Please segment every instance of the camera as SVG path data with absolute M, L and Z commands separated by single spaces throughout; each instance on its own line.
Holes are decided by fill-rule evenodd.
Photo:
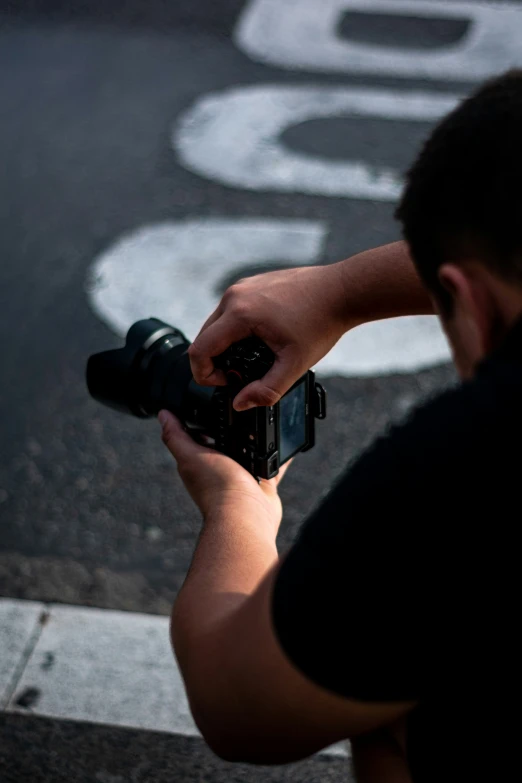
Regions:
M 311 370 L 305 373 L 275 405 L 236 412 L 231 404 L 238 391 L 247 384 L 264 376 L 274 362 L 274 353 L 257 337 L 248 337 L 231 345 L 223 354 L 213 357 L 214 365 L 224 371 L 227 379 L 227 386 L 203 386 L 195 382 L 191 372 L 188 350 L 190 343 L 180 330 L 157 319 L 151 318 L 137 321 L 129 329 L 124 347 L 95 354 L 89 357 L 86 374 L 87 386 L 92 397 L 110 407 L 141 418 L 155 416 L 162 409 L 170 410 L 181 420 L 195 440 L 210 446 L 233 458 L 255 477 L 268 479 L 277 475 L 280 467 L 296 453 L 309 450 L 315 444 L 315 419 L 324 419 L 326 415 L 326 393 Z

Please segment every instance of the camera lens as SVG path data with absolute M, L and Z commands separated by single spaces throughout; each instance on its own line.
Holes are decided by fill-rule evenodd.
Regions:
M 108 406 L 142 418 L 155 415 L 163 408 L 169 409 L 191 428 L 208 431 L 214 418 L 211 410 L 215 387 L 203 387 L 195 383 L 192 376 L 188 354 L 190 343 L 179 330 L 157 319 L 152 318 L 137 322 L 130 328 L 123 348 L 96 354 L 89 358 L 86 375 L 89 392 L 94 398 Z

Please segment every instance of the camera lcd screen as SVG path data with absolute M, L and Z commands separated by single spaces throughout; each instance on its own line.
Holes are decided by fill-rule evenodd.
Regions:
M 305 405 L 306 401 L 305 394 L 305 380 L 280 399 L 279 418 L 279 456 L 280 464 L 282 464 L 305 445 L 306 437 Z

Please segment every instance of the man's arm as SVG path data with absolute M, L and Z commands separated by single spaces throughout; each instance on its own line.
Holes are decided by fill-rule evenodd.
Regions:
M 279 567 L 274 530 L 267 527 L 266 518 L 256 518 L 251 508 L 241 508 L 240 504 L 206 520 L 190 572 L 174 607 L 172 617 L 172 639 L 195 720 L 208 744 L 218 755 L 229 760 L 264 764 L 285 763 L 303 758 L 331 744 L 390 723 L 414 707 L 412 702 L 364 702 L 338 696 L 318 686 L 298 670 L 285 655 L 275 634 L 271 614 L 272 593 Z
M 286 655 L 274 629 L 273 596 L 275 581 L 281 574 L 275 541 L 282 511 L 276 487 L 289 463 L 285 465 L 275 479 L 258 483 L 238 464 L 224 455 L 195 443 L 172 415 L 162 411 L 164 441 L 177 461 L 180 475 L 203 515 L 203 529 L 189 574 L 175 604 L 172 615 L 172 638 L 196 722 L 210 746 L 224 758 L 263 763 L 281 763 L 302 758 L 332 743 L 393 721 L 411 707 L 411 703 L 380 703 L 377 698 L 365 703 L 330 692 L 302 674 Z M 339 618 L 330 632 L 343 636 L 350 631 L 349 624 Z M 321 647 L 328 655 L 336 653 L 326 635 Z M 311 582 L 319 594 L 325 579 L 320 578 L 319 583 Z M 317 646 L 322 640 L 311 636 L 307 643 Z M 366 640 L 357 638 L 357 644 L 366 650 Z M 367 590 L 363 587 L 359 603 Z
M 432 302 L 416 271 L 406 242 L 400 241 L 365 251 L 344 260 L 335 265 L 341 270 L 344 289 L 344 316 L 347 329 L 366 322 L 393 317 L 434 313 Z

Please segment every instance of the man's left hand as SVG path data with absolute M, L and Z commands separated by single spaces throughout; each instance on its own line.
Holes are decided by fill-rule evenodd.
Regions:
M 291 461 L 280 468 L 278 476 L 270 480 L 260 479 L 259 483 L 249 472 L 233 459 L 213 449 L 198 444 L 183 427 L 180 421 L 170 411 L 162 410 L 158 416 L 162 429 L 162 440 L 176 460 L 179 474 L 189 493 L 205 518 L 214 512 L 232 505 L 235 509 L 242 504 L 248 506 L 249 513 L 260 513 L 271 521 L 276 534 L 282 517 L 282 507 L 277 488 Z

